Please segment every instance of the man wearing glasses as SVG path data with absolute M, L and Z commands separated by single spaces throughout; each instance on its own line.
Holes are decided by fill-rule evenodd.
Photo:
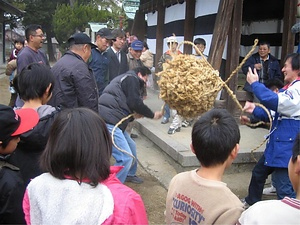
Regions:
M 17 62 L 17 74 L 21 72 L 23 68 L 24 68 L 28 65 L 35 62 L 39 63 L 44 64 L 50 67 L 49 62 L 45 53 L 40 50 L 42 48 L 45 37 L 43 33 L 42 28 L 40 25 L 35 24 L 31 24 L 26 27 L 25 32 L 25 36 L 27 43 L 27 45 L 18 53 Z M 15 103 L 15 106 L 20 107 L 22 107 L 24 103 L 18 96 Z
M 28 25 L 25 30 L 25 37 L 27 41 L 27 46 L 23 48 L 21 52 L 19 52 L 17 60 L 17 73 L 20 73 L 22 69 L 28 65 L 29 64 L 35 62 L 41 63 L 49 66 L 49 63 L 45 53 L 40 50 L 42 48 L 44 40 L 45 40 L 45 36 L 43 33 L 42 28 L 40 25 L 32 24 L 33 25 Z

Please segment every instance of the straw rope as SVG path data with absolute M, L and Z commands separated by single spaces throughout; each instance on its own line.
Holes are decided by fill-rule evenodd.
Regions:
M 235 103 L 241 112 L 243 113 L 243 108 L 236 97 L 236 96 L 227 85 L 230 80 L 241 68 L 246 61 L 253 53 L 258 43 L 258 39 L 255 39 L 254 44 L 251 49 L 242 61 L 230 75 L 226 81 L 223 81 L 220 77 L 218 71 L 214 69 L 194 43 L 187 41 L 183 41 L 178 45 L 178 49 L 184 44 L 188 44 L 193 46 L 198 54 L 202 56 L 200 59 L 192 55 L 176 54 L 171 54 L 173 58 L 171 61 L 166 61 L 163 65 L 163 71 L 156 74 L 161 78 L 158 82 L 160 89 L 160 97 L 172 108 L 177 110 L 178 114 L 186 118 L 194 118 L 198 116 L 212 108 L 218 92 L 223 88 L 227 91 L 228 94 Z M 263 108 L 268 115 L 270 123 L 270 128 L 272 125 L 272 119 L 268 110 L 263 105 L 256 103 L 254 104 Z M 265 139 L 258 147 L 254 148 L 251 152 L 254 159 L 253 152 L 265 143 Z M 256 126 L 259 124 L 246 124 L 250 126 Z
M 112 142 L 116 149 L 128 155 L 133 159 L 131 167 L 134 163 L 135 163 L 136 159 L 133 155 L 129 153 L 117 146 L 114 140 L 114 133 L 117 127 L 120 125 L 126 120 L 134 116 L 134 114 L 131 114 L 123 118 L 113 127 L 112 132 L 111 131 Z
M 179 115 L 183 116 L 186 118 L 193 118 L 211 109 L 213 105 L 218 92 L 223 88 L 227 91 L 228 94 L 236 104 L 243 114 L 243 108 L 232 91 L 227 85 L 229 81 L 241 68 L 246 61 L 252 54 L 255 48 L 258 43 L 258 39 L 255 39 L 254 44 L 249 52 L 235 70 L 234 69 L 225 82 L 220 78 L 218 71 L 214 69 L 194 43 L 188 41 L 184 41 L 178 46 L 178 50 L 182 44 L 189 44 L 193 46 L 198 54 L 202 55 L 201 60 L 192 55 L 177 54 L 171 53 L 173 60 L 167 61 L 163 64 L 163 71 L 157 74 L 160 78 L 158 84 L 160 87 L 160 97 L 172 108 L 176 109 Z M 114 127 L 111 134 L 113 144 L 117 149 L 133 158 L 133 164 L 136 159 L 133 155 L 120 148 L 115 144 L 114 137 L 115 129 L 126 120 L 133 116 L 135 114 L 131 114 L 120 120 Z M 272 119 L 268 110 L 262 105 L 258 103 L 254 104 L 263 108 L 267 113 L 270 123 L 270 129 L 272 125 Z M 254 156 L 254 151 L 261 147 L 266 142 L 266 138 L 259 146 L 250 151 L 254 160 L 257 161 Z M 163 112 L 164 104 L 161 109 Z

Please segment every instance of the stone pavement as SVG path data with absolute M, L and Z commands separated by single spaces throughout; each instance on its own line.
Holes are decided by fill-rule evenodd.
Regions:
M 161 124 L 161 120 L 141 119 L 137 119 L 135 125 L 136 129 L 147 137 L 166 153 L 176 161 L 183 167 L 198 166 L 199 164 L 195 156 L 190 149 L 191 137 L 191 133 L 192 127 L 182 128 L 180 132 L 177 132 L 171 135 L 167 134 L 170 123 L 166 124 Z M 268 133 L 268 129 L 259 128 L 253 129 L 248 127 L 244 125 L 240 125 L 241 138 L 240 145 L 240 151 L 237 158 L 234 162 L 236 164 L 252 164 L 255 162 L 253 156 L 258 159 L 262 153 L 264 149 L 265 145 L 263 145 L 252 154 L 251 155 L 251 150 L 257 147 L 262 143 L 264 139 L 264 135 Z M 156 111 L 161 109 L 163 105 L 163 101 L 159 97 L 159 92 L 155 90 L 148 88 L 148 96 L 145 102 L 152 110 Z

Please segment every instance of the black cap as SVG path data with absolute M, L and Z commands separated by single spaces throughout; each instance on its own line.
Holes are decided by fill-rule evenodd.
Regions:
M 115 38 L 112 34 L 110 29 L 106 28 L 101 28 L 96 34 L 96 35 L 100 35 L 100 36 L 109 40 L 115 39 Z
M 76 33 L 72 35 L 68 40 L 69 45 L 80 44 L 90 44 L 92 48 L 96 48 L 97 46 L 92 43 L 90 38 L 87 34 L 83 33 Z
M 2 141 L 12 136 L 16 136 L 26 132 L 31 129 L 37 124 L 39 120 L 39 116 L 37 112 L 33 109 L 29 108 L 14 110 L 10 107 L 5 105 L 0 104 L 0 140 Z

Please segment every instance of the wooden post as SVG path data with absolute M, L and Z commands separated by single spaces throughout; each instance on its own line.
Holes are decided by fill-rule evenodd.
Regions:
M 281 61 L 281 65 L 285 64 L 284 63 L 283 61 L 287 54 L 292 53 L 294 50 L 295 34 L 291 33 L 291 27 L 296 23 L 297 5 L 297 0 L 285 0 L 284 9 L 283 27 L 282 40 L 282 44 Z
M 159 1 L 157 6 L 158 16 L 157 21 L 156 40 L 156 46 L 155 63 L 157 64 L 159 60 L 163 53 L 163 48 L 164 30 L 165 13 L 165 9 L 163 5 L 163 1 Z M 153 77 L 154 81 L 154 85 L 155 89 L 158 89 L 157 81 L 157 77 L 155 76 Z M 154 72 L 158 72 L 156 66 L 156 71 Z
M 189 41 L 193 41 L 194 31 L 195 10 L 195 8 L 196 0 L 188 0 L 190 1 L 186 1 L 186 11 L 184 25 L 184 40 Z M 192 52 L 192 46 L 190 45 L 185 45 L 184 48 L 184 53 L 187 54 L 191 54 Z
M 234 5 L 235 0 L 221 0 L 219 4 L 219 6 L 215 24 L 213 34 L 213 36 L 209 53 L 208 61 L 212 65 L 214 69 L 219 70 L 221 65 L 222 59 L 222 55 L 224 50 L 225 44 L 229 29 L 230 24 L 232 17 L 232 13 Z
M 146 32 L 146 28 L 145 15 L 142 11 L 138 10 L 137 9 L 135 16 L 131 33 L 137 36 L 139 40 L 144 41 Z
M 227 79 L 233 70 L 239 65 L 240 47 L 242 21 L 243 1 L 241 0 L 235 0 L 235 4 L 234 5 L 232 23 L 231 21 L 230 31 L 228 35 L 227 56 L 225 73 L 226 73 L 225 79 Z M 225 90 L 224 91 L 226 92 L 225 97 L 227 104 L 227 110 L 233 114 L 235 114 L 236 104 L 232 99 L 227 93 Z M 228 85 L 235 95 L 237 91 L 238 77 L 236 73 L 229 82 Z

